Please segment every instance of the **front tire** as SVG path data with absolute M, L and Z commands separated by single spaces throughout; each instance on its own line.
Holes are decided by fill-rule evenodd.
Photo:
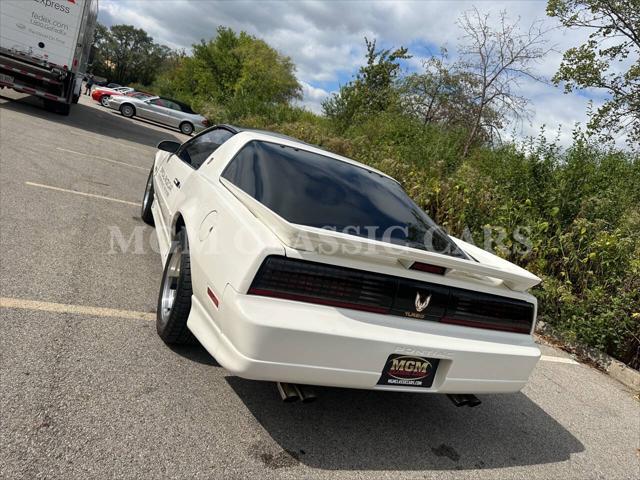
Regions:
M 100 97 L 100 104 L 104 107 L 109 107 L 109 102 L 110 96 L 106 95 L 104 95 Z
M 185 135 L 190 135 L 192 134 L 194 130 L 194 126 L 189 122 L 182 122 L 179 127 L 180 131 Z
M 178 235 L 177 240 L 173 242 L 164 270 L 158 301 L 156 326 L 158 335 L 167 344 L 177 344 L 192 343 L 194 338 L 186 326 L 191 306 L 192 286 L 191 282 L 190 261 L 188 250 L 188 240 L 185 230 L 181 230 Z
M 154 190 L 153 179 L 153 173 L 154 169 L 152 167 L 148 177 L 141 205 L 141 219 L 147 224 L 151 226 L 155 226 L 151 208 L 153 203 L 155 194 Z
M 120 111 L 122 115 L 128 118 L 132 118 L 135 114 L 135 109 L 132 105 L 128 104 L 125 104 L 120 107 Z

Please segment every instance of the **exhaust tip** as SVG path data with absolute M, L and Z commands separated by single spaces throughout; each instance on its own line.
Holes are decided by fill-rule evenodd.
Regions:
M 317 396 L 314 390 L 310 387 L 306 385 L 293 385 L 296 390 L 300 399 L 304 403 L 310 403 L 316 400 Z
M 283 401 L 289 403 L 295 402 L 300 399 L 299 392 L 294 385 L 287 383 L 277 382 L 277 388 L 280 395 Z
M 466 406 L 471 407 L 479 406 L 482 402 L 475 395 L 471 394 L 448 394 L 447 396 L 452 402 L 456 407 Z

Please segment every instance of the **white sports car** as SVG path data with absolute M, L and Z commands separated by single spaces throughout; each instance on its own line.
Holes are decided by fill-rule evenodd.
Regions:
M 161 142 L 148 178 L 142 204 L 142 219 L 156 228 L 164 269 L 157 309 L 157 332 L 166 343 L 186 342 L 194 336 L 223 367 L 240 377 L 277 382 L 284 399 L 307 397 L 305 384 L 381 390 L 449 393 L 457 404 L 476 405 L 476 393 L 515 392 L 522 389 L 541 354 L 532 337 L 537 307 L 536 299 L 526 291 L 541 279 L 515 265 L 443 232 L 407 195 L 394 179 L 365 165 L 279 134 L 220 125 L 207 129 L 185 143 Z

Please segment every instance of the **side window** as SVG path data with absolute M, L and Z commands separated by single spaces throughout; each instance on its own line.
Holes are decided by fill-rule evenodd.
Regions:
M 216 129 L 199 135 L 194 138 L 183 145 L 177 154 L 180 159 L 191 165 L 194 169 L 198 169 L 211 154 L 221 145 L 234 135 L 230 131 L 223 129 Z
M 176 103 L 168 100 L 165 100 L 163 106 L 170 109 L 178 111 L 182 111 L 181 110 L 180 106 Z
M 154 99 L 149 102 L 150 104 L 158 106 L 165 106 L 164 104 L 164 100 L 157 98 L 158 99 Z

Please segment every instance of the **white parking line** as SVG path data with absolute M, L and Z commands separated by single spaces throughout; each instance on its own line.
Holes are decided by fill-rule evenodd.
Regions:
M 59 313 L 63 313 L 90 316 L 137 319 L 152 321 L 156 319 L 156 314 L 151 313 L 127 310 L 122 310 L 100 307 L 85 306 L 46 302 L 15 298 L 4 297 L 0 297 L 0 307 L 6 308 L 32 310 Z
M 57 150 L 83 156 L 97 159 L 112 163 L 121 165 L 146 171 L 148 170 L 148 168 L 123 162 L 118 161 L 103 157 L 91 154 L 84 153 L 71 150 L 59 147 L 56 147 L 56 151 Z
M 542 355 L 540 358 L 541 361 L 545 361 L 558 363 L 573 364 L 578 364 L 580 363 L 570 358 L 563 357 L 559 357 Z
M 69 133 L 82 137 L 88 137 L 103 141 L 108 140 L 110 144 L 114 144 L 129 149 L 135 149 L 148 154 L 154 150 L 154 147 L 150 146 L 144 146 L 147 148 L 144 148 L 119 142 L 113 140 L 113 138 L 105 134 L 104 135 L 98 134 L 91 134 L 84 131 L 80 132 L 74 131 L 76 130 L 71 130 Z
M 64 192 L 84 196 L 106 200 L 135 206 L 139 206 L 141 204 L 137 203 L 113 198 L 100 195 L 82 192 L 46 185 L 36 183 L 32 182 L 25 182 L 25 184 L 30 186 Z

